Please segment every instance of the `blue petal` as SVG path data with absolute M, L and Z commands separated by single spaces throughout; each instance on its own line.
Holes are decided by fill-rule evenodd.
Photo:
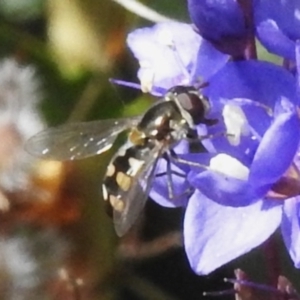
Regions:
M 220 99 L 230 99 L 241 98 L 250 99 L 266 105 L 273 108 L 277 100 L 285 98 L 296 104 L 298 101 L 296 94 L 295 79 L 289 72 L 278 66 L 267 62 L 257 61 L 243 61 L 239 62 L 232 62 L 228 63 L 218 72 L 211 78 L 208 86 L 205 90 L 205 93 L 209 98 L 212 104 L 212 109 L 216 109 L 218 111 L 220 108 Z
M 264 135 L 256 153 L 250 170 L 249 181 L 256 186 L 262 186 L 268 184 L 275 183 L 283 174 L 287 170 L 291 164 L 298 148 L 300 136 L 299 125 L 300 125 L 298 116 L 296 112 L 284 112 L 277 116 L 272 125 Z
M 258 35 L 263 44 L 271 51 L 287 58 L 294 59 L 294 42 L 300 38 L 300 21 L 299 14 L 300 4 L 298 0 L 283 1 L 277 0 L 266 0 L 262 1 L 256 1 L 254 12 Z
M 200 36 L 194 32 L 191 25 L 182 23 L 172 22 L 168 23 L 161 23 L 149 28 L 138 29 L 132 32 L 128 35 L 127 42 L 134 55 L 140 63 L 141 67 L 139 73 L 139 78 L 143 77 L 143 74 L 151 69 L 154 73 L 154 86 L 158 86 L 164 88 L 169 88 L 191 79 L 186 77 L 185 71 L 189 73 L 193 69 L 197 58 L 198 49 L 202 40 Z M 175 46 L 175 50 L 171 48 L 170 42 Z
M 258 21 L 257 19 L 256 28 L 257 35 L 260 41 L 269 52 L 273 53 L 291 60 L 295 60 L 295 42 L 293 41 L 287 36 L 283 33 L 274 20 L 267 19 L 269 20 Z
M 218 40 L 226 36 L 241 36 L 245 34 L 245 24 L 242 12 L 239 6 L 238 1 L 234 0 L 200 0 L 189 0 L 188 5 L 190 16 L 193 22 L 199 30 L 199 31 L 205 38 L 214 40 Z
M 284 202 L 283 213 L 281 228 L 284 241 L 287 248 L 296 268 L 300 268 L 300 197 L 296 197 L 287 200 Z
M 195 66 L 192 75 L 192 82 L 198 82 L 199 78 L 205 81 L 208 81 L 210 77 L 218 71 L 227 63 L 229 59 L 229 55 L 221 53 L 217 50 L 207 41 L 203 40 L 200 45 Z
M 191 198 L 188 204 L 184 221 L 184 242 L 187 255 L 192 268 L 197 274 L 204 275 L 209 273 L 236 258 L 248 252 L 265 241 L 276 229 L 279 225 L 281 220 L 281 205 L 276 202 L 263 203 L 263 201 L 258 201 L 250 206 L 237 208 L 225 207 L 214 202 L 207 198 L 199 192 L 196 192 Z
M 247 181 L 242 180 L 235 178 L 227 176 L 218 172 L 206 171 L 199 174 L 195 172 L 190 172 L 188 176 L 188 180 L 192 186 L 199 190 L 207 197 L 218 203 L 228 206 L 237 207 L 246 206 L 253 202 L 261 197 L 263 197 L 268 190 L 269 186 L 262 187 L 256 188 L 258 187 L 252 185 Z

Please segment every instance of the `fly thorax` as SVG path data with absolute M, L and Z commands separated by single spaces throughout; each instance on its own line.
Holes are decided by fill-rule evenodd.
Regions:
M 147 111 L 138 125 L 137 130 L 143 133 L 147 140 L 148 139 L 160 141 L 164 141 L 172 138 L 174 131 L 176 131 L 182 127 L 182 123 L 181 122 L 185 123 L 181 114 L 177 106 L 174 102 L 168 102 L 164 101 L 155 104 Z
M 170 134 L 170 141 L 171 143 L 175 143 L 185 138 L 186 138 L 189 126 L 188 122 L 186 121 L 187 120 L 182 118 L 178 120 L 170 120 L 170 126 L 171 130 L 169 136 Z

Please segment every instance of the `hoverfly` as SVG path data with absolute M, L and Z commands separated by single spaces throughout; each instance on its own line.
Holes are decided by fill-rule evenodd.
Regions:
M 205 118 L 210 108 L 209 100 L 194 87 L 190 86 L 176 86 L 167 91 L 162 100 L 155 103 L 141 116 L 128 118 L 104 120 L 88 122 L 68 124 L 45 130 L 32 137 L 27 143 L 27 150 L 32 154 L 45 159 L 66 160 L 80 159 L 99 154 L 111 148 L 118 135 L 125 130 L 129 130 L 126 142 L 122 145 L 113 157 L 107 167 L 106 174 L 102 182 L 102 192 L 104 200 L 108 202 L 113 209 L 113 217 L 116 233 L 120 236 L 124 235 L 134 223 L 145 204 L 152 185 L 158 160 L 163 157 L 167 159 L 167 178 L 171 181 L 171 172 L 170 161 L 189 164 L 194 163 L 181 160 L 172 149 L 182 140 L 196 141 L 202 145 L 201 140 L 206 137 L 199 137 L 196 130 L 196 125 L 200 124 L 211 125 L 216 124 L 215 120 Z M 173 195 L 172 182 L 168 182 L 168 189 L 171 199 Z

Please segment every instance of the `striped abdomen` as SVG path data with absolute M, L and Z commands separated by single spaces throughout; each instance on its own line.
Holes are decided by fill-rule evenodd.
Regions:
M 129 143 L 121 147 L 117 153 L 114 156 L 109 164 L 105 175 L 102 183 L 102 187 L 103 199 L 108 203 L 107 208 L 109 215 L 112 215 L 112 210 L 122 213 L 125 208 L 128 193 L 132 189 L 133 185 L 137 179 L 139 174 L 143 169 L 146 161 L 142 158 L 149 152 L 149 148 L 141 146 L 137 146 Z

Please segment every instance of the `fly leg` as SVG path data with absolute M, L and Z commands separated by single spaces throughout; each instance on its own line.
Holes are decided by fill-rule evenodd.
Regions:
M 167 183 L 168 195 L 170 200 L 175 200 L 183 197 L 184 196 L 188 196 L 193 192 L 193 188 L 190 187 L 186 189 L 186 190 L 179 194 L 175 194 L 175 191 L 173 179 L 173 175 L 175 175 L 182 178 L 186 178 L 186 174 L 181 173 L 176 171 L 173 171 L 171 167 L 171 159 L 169 155 L 165 154 L 164 157 L 166 161 L 167 165 L 166 168 L 166 172 L 157 173 L 156 176 L 156 177 L 167 176 Z
M 175 151 L 171 149 L 169 152 L 169 154 L 170 160 L 171 160 L 176 163 L 190 166 L 191 167 L 196 167 L 207 170 L 209 169 L 209 167 L 200 163 L 191 161 L 185 159 L 179 158 Z
M 171 200 L 173 200 L 175 196 L 173 180 L 172 179 L 172 174 L 177 175 L 181 176 L 179 177 L 184 177 L 184 175 L 179 173 L 179 172 L 172 171 L 171 166 L 170 157 L 169 159 L 168 155 L 164 155 L 164 157 L 166 161 L 167 165 L 166 166 L 166 172 L 160 173 L 155 175 L 157 176 L 155 177 L 162 176 L 166 175 L 167 177 L 167 186 L 169 198 Z
M 190 128 L 187 134 L 186 139 L 188 141 L 189 145 L 189 151 L 192 153 L 204 153 L 208 152 L 201 141 L 201 139 L 196 129 L 192 129 Z
M 208 152 L 204 145 L 203 145 L 202 141 L 206 139 L 211 139 L 219 137 L 234 137 L 234 135 L 229 133 L 224 132 L 214 133 L 215 134 L 198 135 L 197 131 L 194 129 L 190 129 L 186 136 L 185 140 L 187 140 L 189 144 L 189 149 L 191 153 L 206 153 Z
M 193 130 L 186 136 L 185 140 L 186 140 L 191 143 L 192 142 L 200 142 L 206 139 L 211 139 L 219 137 L 232 137 L 235 135 L 233 134 L 224 132 L 220 132 L 212 134 L 201 135 L 195 134 L 194 130 Z

